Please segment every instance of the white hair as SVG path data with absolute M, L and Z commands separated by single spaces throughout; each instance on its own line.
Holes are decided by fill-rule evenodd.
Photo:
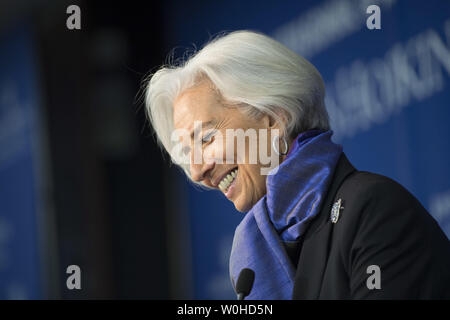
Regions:
M 328 115 L 324 103 L 325 88 L 321 75 L 312 64 L 280 43 L 261 33 L 244 30 L 221 35 L 210 41 L 199 51 L 186 60 L 174 65 L 165 65 L 152 75 L 146 87 L 145 99 L 147 115 L 156 134 L 158 142 L 169 154 L 173 162 L 183 168 L 187 176 L 191 178 L 189 166 L 178 164 L 171 152 L 176 142 L 171 141 L 171 134 L 174 128 L 173 119 L 173 103 L 182 92 L 193 87 L 206 77 L 213 85 L 227 103 L 235 105 L 245 113 L 253 117 L 259 114 L 268 114 L 282 125 L 283 133 L 291 137 L 310 129 L 329 129 Z

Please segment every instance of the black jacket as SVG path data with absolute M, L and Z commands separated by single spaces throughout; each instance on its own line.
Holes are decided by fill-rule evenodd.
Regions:
M 304 236 L 295 248 L 288 250 L 297 267 L 293 292 L 293 299 L 450 299 L 450 242 L 437 223 L 413 195 L 396 182 L 384 176 L 356 170 L 343 153 L 337 166 L 320 214 L 313 221 Z M 337 222 L 333 223 L 330 218 L 332 206 L 339 198 L 342 203 Z M 368 266 L 379 266 L 380 289 L 374 288 L 366 283 L 373 284 L 376 273 Z

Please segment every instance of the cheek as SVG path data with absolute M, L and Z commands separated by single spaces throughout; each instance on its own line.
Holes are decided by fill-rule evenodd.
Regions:
M 261 192 L 261 190 L 265 190 L 265 176 L 260 175 L 260 167 L 257 165 L 251 165 L 244 164 L 238 165 L 241 175 L 241 185 L 243 193 L 257 194 Z
M 244 211 L 248 211 L 257 201 L 263 197 L 266 192 L 265 181 L 265 177 L 259 174 L 259 167 L 255 165 L 239 165 L 239 168 L 241 176 L 241 180 L 238 191 L 239 195 L 236 200 L 235 204 L 240 210 Z

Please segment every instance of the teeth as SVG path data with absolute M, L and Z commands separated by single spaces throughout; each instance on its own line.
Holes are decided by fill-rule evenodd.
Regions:
M 233 182 L 237 174 L 237 170 L 239 169 L 236 169 L 229 174 L 220 182 L 218 186 L 222 191 L 226 191 L 231 183 Z

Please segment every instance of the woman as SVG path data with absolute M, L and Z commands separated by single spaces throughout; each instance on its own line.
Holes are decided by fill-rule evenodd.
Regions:
M 263 34 L 247 31 L 238 31 L 216 38 L 185 62 L 178 65 L 162 67 L 149 80 L 146 93 L 146 102 L 149 119 L 158 137 L 158 141 L 193 182 L 203 187 L 220 191 L 242 212 L 247 212 L 235 232 L 230 261 L 230 274 L 233 285 L 242 269 L 249 268 L 255 272 L 254 285 L 247 299 L 275 299 L 450 298 L 450 248 L 448 240 L 436 222 L 410 193 L 397 183 L 384 176 L 356 170 L 347 159 L 340 145 L 333 142 L 324 101 L 324 83 L 318 71 L 307 61 L 281 44 Z

